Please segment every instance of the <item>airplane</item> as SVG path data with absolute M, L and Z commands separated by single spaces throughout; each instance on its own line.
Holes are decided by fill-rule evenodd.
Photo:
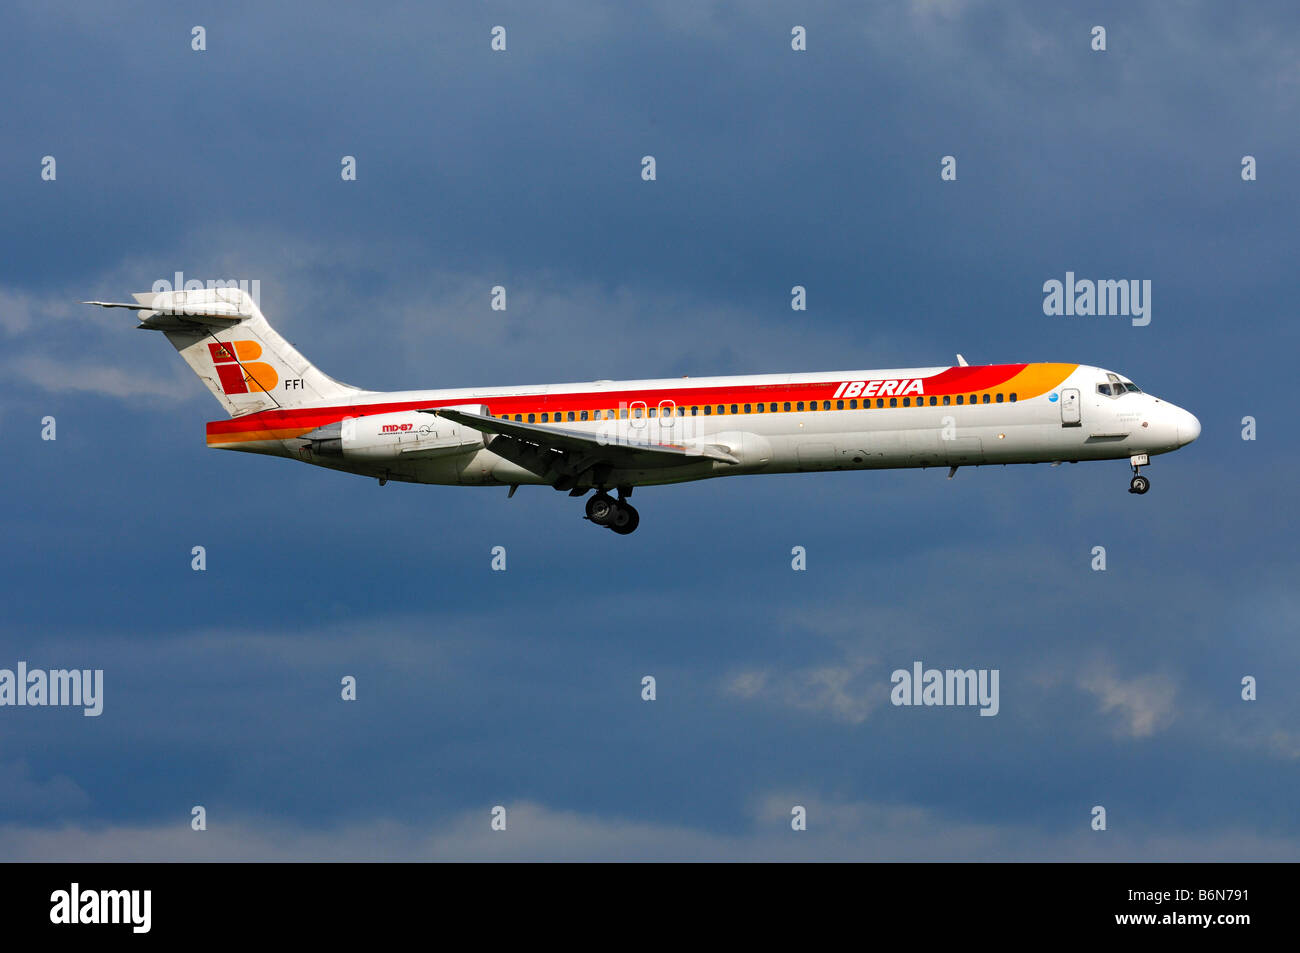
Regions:
M 1144 495 L 1151 485 L 1141 471 L 1151 456 L 1179 449 L 1198 438 L 1201 424 L 1191 412 L 1140 390 L 1128 377 L 1099 367 L 1070 363 L 968 364 L 959 353 L 957 366 L 803 373 L 386 392 L 371 391 L 340 383 L 317 369 L 270 327 L 253 297 L 238 287 L 133 294 L 134 303 L 94 301 L 85 304 L 136 310 L 140 328 L 161 331 L 229 413 L 230 419 L 207 423 L 208 447 L 267 454 L 379 479 L 428 484 L 509 487 L 508 498 L 522 485 L 542 485 L 586 497 L 585 518 L 622 536 L 634 532 L 641 518 L 628 500 L 634 489 L 731 475 L 948 466 L 950 480 L 961 466 L 1128 459 L 1133 473 L 1129 492 Z

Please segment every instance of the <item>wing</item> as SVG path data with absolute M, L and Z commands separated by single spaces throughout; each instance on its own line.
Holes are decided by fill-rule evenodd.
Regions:
M 539 475 L 561 488 L 568 486 L 589 469 L 600 466 L 616 469 L 647 469 L 680 466 L 705 460 L 715 460 L 737 466 L 741 461 L 721 446 L 710 444 L 692 446 L 629 440 L 626 433 L 607 436 L 549 426 L 519 422 L 458 409 L 432 408 L 422 412 L 434 414 L 494 436 L 485 442 L 493 452 Z

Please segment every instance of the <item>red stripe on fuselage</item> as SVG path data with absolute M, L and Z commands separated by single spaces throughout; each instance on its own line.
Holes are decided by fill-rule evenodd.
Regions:
M 475 403 L 486 404 L 493 415 L 611 409 L 641 401 L 654 408 L 666 400 L 682 406 L 756 403 L 834 400 L 836 391 L 851 377 L 829 381 L 798 384 L 775 383 L 709 387 L 665 387 L 658 390 L 609 390 L 559 394 L 507 395 L 361 404 L 357 405 L 271 410 L 206 424 L 208 435 L 322 426 L 350 416 L 355 417 Z M 1027 364 L 952 367 L 930 377 L 857 377 L 857 381 L 922 380 L 924 396 L 976 392 L 1000 385 L 1022 371 Z

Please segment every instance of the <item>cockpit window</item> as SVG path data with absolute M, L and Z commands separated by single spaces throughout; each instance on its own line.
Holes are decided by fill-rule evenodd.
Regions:
M 1097 383 L 1096 388 L 1098 393 L 1110 397 L 1119 397 L 1127 393 L 1143 393 L 1139 387 L 1131 382 L 1122 380 L 1115 374 L 1106 372 L 1109 383 Z

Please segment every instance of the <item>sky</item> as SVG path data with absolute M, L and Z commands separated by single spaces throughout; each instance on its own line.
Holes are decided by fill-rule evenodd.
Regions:
M 20 860 L 1300 860 L 1300 714 L 1293 390 L 1300 10 L 1289 4 L 786 3 L 468 4 L 86 4 L 16 0 L 0 10 L 0 341 L 0 434 L 4 447 L 0 667 L 103 669 L 103 710 L 0 706 L 0 858 Z M 1201 439 L 1150 466 L 1151 493 L 1130 495 L 1125 461 L 1063 465 L 781 475 L 638 489 L 639 531 L 623 538 L 584 523 L 579 502 L 548 488 L 478 489 L 387 484 L 273 458 L 206 450 L 203 425 L 224 413 L 162 337 L 80 300 L 121 300 L 179 272 L 196 279 L 257 279 L 268 320 L 328 375 L 365 388 L 393 389 L 946 365 L 1061 360 L 1111 368 L 1200 417 Z M 1043 283 L 1068 273 L 1152 281 L 1151 321 L 1044 315 Z M 891 673 L 914 664 L 1000 672 L 1000 711 L 891 705 Z M 507 311 L 489 308 L 494 285 L 508 288 Z M 792 286 L 807 288 L 807 311 L 790 309 Z

